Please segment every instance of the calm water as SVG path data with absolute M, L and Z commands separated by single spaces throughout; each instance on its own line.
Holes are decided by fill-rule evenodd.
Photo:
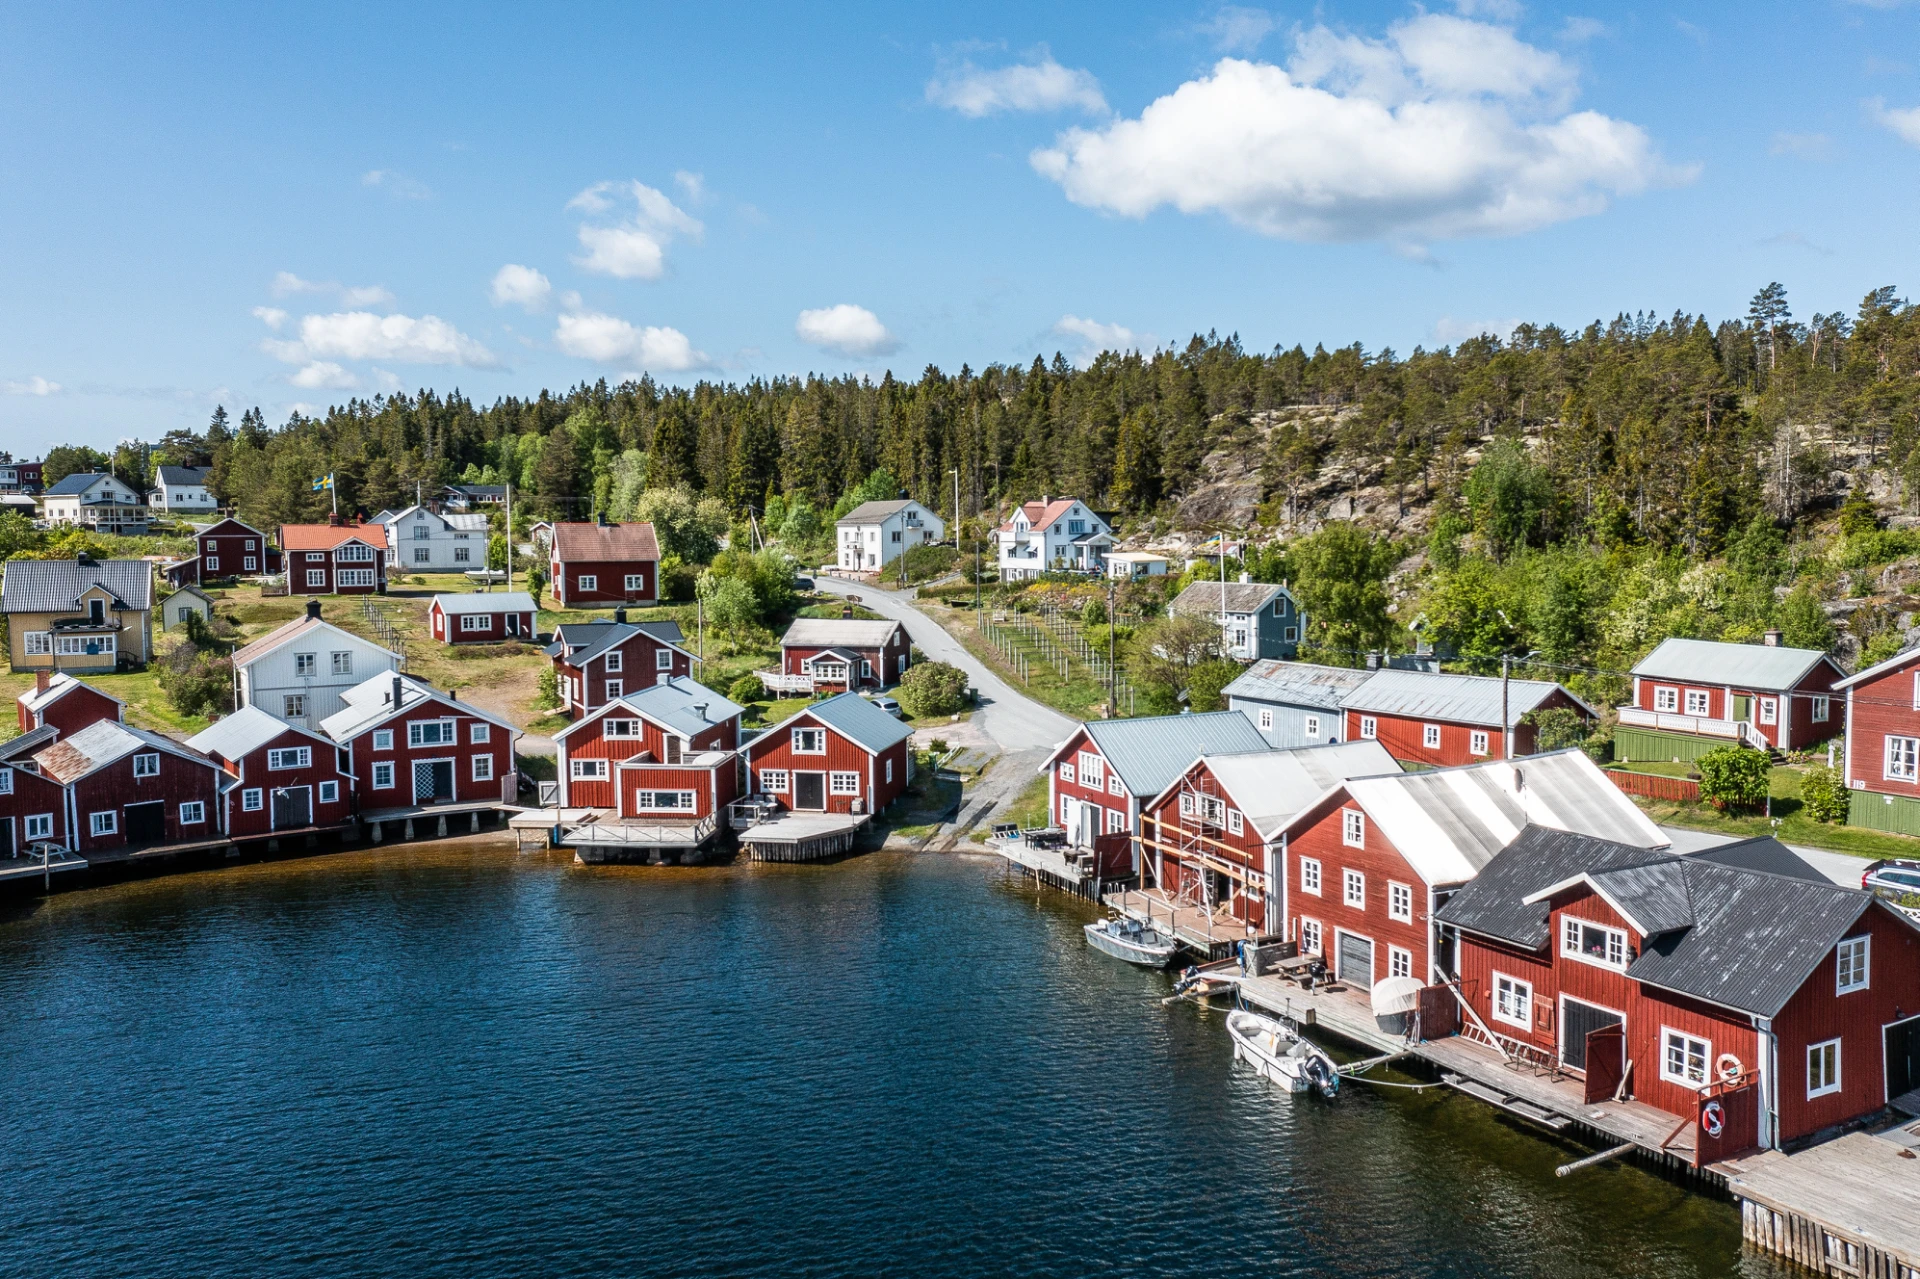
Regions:
M 1352 1088 L 1335 1106 L 1292 1100 L 1233 1066 L 1220 1014 L 1158 1004 L 1167 983 L 1089 952 L 1074 905 L 1026 889 L 978 859 L 884 854 L 815 868 L 589 869 L 492 845 L 395 850 L 241 868 L 66 895 L 0 915 L 0 1067 L 9 1086 L 0 1157 L 0 1273 L 44 1275 L 956 1275 L 1771 1276 L 1769 1263 L 1741 1256 L 1735 1211 L 1627 1165 L 1554 1179 L 1569 1150 L 1516 1130 L 1467 1098 Z

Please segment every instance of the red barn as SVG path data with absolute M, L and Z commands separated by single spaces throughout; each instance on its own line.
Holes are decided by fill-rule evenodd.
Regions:
M 1724 1159 L 1747 1149 L 1791 1144 L 1884 1109 L 1889 1099 L 1920 1086 L 1920 931 L 1912 920 L 1867 893 L 1833 884 L 1769 838 L 1680 856 L 1531 827 L 1440 910 L 1439 921 L 1457 940 L 1462 991 L 1483 1024 L 1510 1047 L 1584 1077 L 1588 1102 L 1624 1093 L 1696 1124 L 1696 1149 Z
M 1397 761 L 1444 767 L 1532 754 L 1536 748 L 1535 729 L 1521 719 L 1531 712 L 1566 708 L 1592 720 L 1596 712 L 1557 683 L 1401 670 L 1379 670 L 1341 700 L 1346 740 L 1378 740 Z
M 566 522 L 553 525 L 549 553 L 549 578 L 556 603 L 565 608 L 591 608 L 596 606 L 657 601 L 659 549 L 653 526 L 645 522 L 618 524 L 603 520 L 596 523 Z
M 1648 848 L 1666 846 L 1667 838 L 1581 751 L 1567 750 L 1525 759 L 1351 780 L 1314 801 L 1277 832 L 1284 844 L 1281 899 L 1290 937 L 1304 954 L 1322 955 L 1339 978 L 1363 989 L 1389 976 L 1410 976 L 1432 984 L 1452 968 L 1437 948 L 1433 913 L 1454 889 L 1469 881 L 1529 824 L 1571 830 Z
M 911 775 L 910 728 L 855 693 L 842 693 L 811 705 L 750 741 L 745 748 L 750 792 L 766 796 L 792 811 L 872 815 L 885 809 L 904 792 Z
M 115 721 L 100 720 L 37 752 L 32 759 L 42 774 L 66 787 L 69 826 L 77 833 L 71 848 L 82 855 L 148 845 L 213 840 L 223 835 L 219 822 L 220 768 L 212 760 L 162 736 Z
M 311 595 L 384 593 L 386 589 L 387 535 L 385 527 L 377 524 L 358 525 L 322 524 L 318 525 L 281 525 L 280 534 L 290 593 Z
M 344 707 L 319 725 L 327 737 L 348 752 L 357 812 L 453 803 L 514 803 L 518 784 L 513 745 L 521 732 L 505 721 L 409 677 L 395 673 L 374 676 L 342 695 Z
M 1844 742 L 1844 777 L 1851 796 L 1848 824 L 1911 835 L 1920 835 L 1920 649 L 1905 652 L 1834 684 L 1834 691 L 1845 695 L 1844 722 L 1850 727 Z
M 1666 639 L 1633 668 L 1633 705 L 1619 708 L 1615 754 L 1623 760 L 1692 760 L 1711 748 L 1737 741 L 1764 750 L 1807 749 L 1842 732 L 1845 725 L 1835 694 L 1843 673 L 1824 651 L 1782 646 L 1780 631 L 1769 631 L 1762 645 L 1675 638 Z
M 895 621 L 810 618 L 797 618 L 781 640 L 783 675 L 811 678 L 814 691 L 843 691 L 890 686 L 898 682 L 910 664 L 911 645 L 904 627 Z
M 246 576 L 278 572 L 281 567 L 280 553 L 271 548 L 264 533 L 233 518 L 226 518 L 197 534 L 197 581 L 204 582 L 219 578 Z
M 473 643 L 532 642 L 537 630 L 537 606 L 529 593 L 516 591 L 435 595 L 429 609 L 430 630 L 435 639 L 446 644 Z
M 1283 851 L 1279 833 L 1290 819 L 1334 786 L 1353 778 L 1399 773 L 1399 766 L 1377 742 L 1351 742 L 1279 751 L 1269 750 L 1202 756 L 1142 808 L 1137 835 L 1137 863 L 1150 869 L 1147 878 L 1170 895 L 1232 914 L 1256 931 L 1282 929 L 1279 880 Z
M 341 753 L 331 740 L 284 722 L 251 705 L 225 717 L 188 741 L 187 746 L 214 760 L 225 773 L 221 784 L 222 823 L 229 837 L 262 836 L 284 831 L 345 824 L 352 812 L 351 780 L 341 768 Z
M 569 623 L 556 628 L 553 643 L 544 651 L 552 658 L 564 713 L 578 717 L 634 691 L 691 675 L 695 655 L 684 648 L 684 636 L 678 623 L 670 620 L 627 623 L 625 609 L 618 609 L 612 622 Z
M 36 673 L 36 686 L 21 694 L 16 702 L 21 733 L 45 726 L 54 727 L 61 736 L 68 736 L 93 723 L 103 720 L 123 721 L 125 705 L 104 692 L 65 673 L 51 674 L 43 671 Z
M 42 728 L 0 744 L 0 857 L 11 857 L 39 842 L 50 842 L 69 847 L 65 788 L 57 781 L 40 773 L 31 755 L 52 742 L 58 730 Z
M 1141 807 L 1175 781 L 1184 767 L 1197 756 L 1245 753 L 1268 747 L 1249 717 L 1235 710 L 1194 714 L 1092 721 L 1081 725 L 1038 767 L 1049 779 L 1049 812 L 1076 847 L 1093 847 L 1095 836 L 1136 831 Z
M 612 810 L 620 818 L 673 816 L 699 818 L 718 813 L 739 794 L 737 748 L 742 707 L 685 677 L 632 692 L 603 706 L 558 734 L 560 807 Z

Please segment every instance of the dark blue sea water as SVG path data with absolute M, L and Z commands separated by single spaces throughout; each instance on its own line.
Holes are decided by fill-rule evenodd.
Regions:
M 1287 1097 L 1233 1065 L 1220 1014 L 1159 1003 L 1168 983 L 1090 952 L 1079 934 L 1085 911 L 969 857 L 879 854 L 824 867 L 586 868 L 493 845 L 452 844 L 348 854 L 126 884 L 0 909 L 0 1071 L 7 1097 L 0 1157 L 0 1273 L 42 1276 L 904 1275 L 1507 1276 L 1709 1276 L 1774 1274 L 1768 1262 L 1742 1255 L 1734 1209 L 1624 1163 L 1557 1180 L 1552 1169 L 1572 1152 L 1457 1096 L 1350 1089 L 1334 1106 Z

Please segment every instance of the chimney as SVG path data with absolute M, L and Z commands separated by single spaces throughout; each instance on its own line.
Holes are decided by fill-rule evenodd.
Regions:
M 307 602 L 306 609 L 306 616 L 310 619 L 318 620 L 321 616 L 321 602 L 317 599 L 311 599 Z
M 398 673 L 392 674 L 389 698 L 389 703 L 397 709 L 401 702 L 402 678 Z
M 1771 647 L 1781 647 L 1783 635 L 1780 629 L 1768 629 L 1764 634 L 1764 645 Z
M 458 698 L 457 689 L 449 689 L 448 694 L 449 700 L 457 702 Z
M 1239 574 L 1238 579 L 1239 583 L 1244 584 L 1249 584 L 1251 580 L 1249 572 L 1244 571 Z
M 609 526 L 604 509 L 596 514 L 596 523 L 598 527 L 605 528 Z
M 36 672 L 36 691 L 42 693 L 46 692 L 50 685 L 50 673 L 43 670 Z
M 614 622 L 621 624 L 626 624 L 628 620 L 627 610 L 623 607 L 614 609 Z
M 693 709 L 703 722 L 707 720 L 708 703 L 703 702 L 695 704 Z
M 1379 651 L 1369 650 L 1366 655 L 1366 669 L 1371 670 L 1379 670 L 1381 660 Z
M 1046 494 L 1043 494 L 1041 501 L 1043 508 L 1050 505 L 1050 496 Z

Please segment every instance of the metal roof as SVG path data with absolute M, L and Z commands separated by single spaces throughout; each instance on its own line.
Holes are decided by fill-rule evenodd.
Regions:
M 29 756 L 55 741 L 59 735 L 59 729 L 52 725 L 43 725 L 0 743 L 0 762 Z
M 1289 821 L 1336 785 L 1354 778 L 1397 772 L 1400 767 L 1384 747 L 1372 739 L 1347 742 L 1281 750 L 1266 750 L 1202 757 L 1205 767 L 1263 838 L 1274 839 Z M 1154 802 L 1181 785 L 1177 778 Z
M 506 730 L 513 737 L 520 737 L 523 730 L 469 702 L 462 702 L 409 676 L 392 673 L 380 673 L 342 693 L 343 709 L 322 721 L 319 727 L 330 739 L 343 744 L 396 715 L 431 701 L 440 702 L 449 709 L 487 721 Z M 397 705 L 393 696 L 396 683 L 399 691 Z
M 162 466 L 157 469 L 157 478 L 160 485 L 204 485 L 208 483 L 212 467 L 190 467 Z
M 1721 686 L 1729 685 L 1766 690 L 1791 690 L 1821 662 L 1834 665 L 1823 651 L 1758 644 L 1733 643 L 1669 637 L 1631 669 L 1636 676 Z
M 655 684 L 637 692 L 625 694 L 564 730 L 556 739 L 564 738 L 622 708 L 630 713 L 643 716 L 681 735 L 689 737 L 744 714 L 744 708 L 687 676 L 678 676 L 663 684 Z
M 388 655 L 398 660 L 399 655 L 364 637 L 351 633 L 320 618 L 309 616 L 303 616 L 286 623 L 236 651 L 230 660 L 236 668 L 247 666 L 290 641 L 320 630 Z
M 1202 755 L 1233 754 L 1270 750 L 1270 745 L 1244 713 L 1230 710 L 1168 716 L 1090 721 L 1083 726 L 1112 771 L 1118 775 L 1129 793 L 1143 800 L 1159 795 Z
M 82 565 L 78 560 L 34 560 L 16 559 L 6 562 L 4 583 L 0 583 L 0 608 L 7 612 L 67 612 L 76 608 L 79 597 L 91 587 L 99 585 L 129 609 L 142 610 L 152 607 L 152 568 L 145 560 L 96 560 Z
M 168 738 L 114 720 L 101 720 L 93 723 L 37 753 L 33 758 L 43 773 L 64 784 L 70 783 L 137 751 L 152 749 L 211 767 L 217 767 L 211 760 L 190 751 Z
M 1528 825 L 1483 867 L 1479 875 L 1452 895 L 1436 916 L 1437 921 L 1533 950 L 1546 946 L 1549 940 L 1550 902 L 1527 900 L 1544 887 L 1574 879 L 1590 871 L 1639 865 L 1671 857 L 1669 852 L 1538 825 Z
M 32 713 L 37 713 L 68 693 L 83 689 L 123 707 L 125 703 L 93 685 L 85 683 L 66 672 L 57 672 L 51 676 L 44 691 L 35 686 L 26 690 L 16 699 Z
M 1342 709 L 1404 716 L 1410 718 L 1501 727 L 1502 679 L 1495 677 L 1381 669 L 1341 700 Z M 1556 683 L 1516 679 L 1506 681 L 1507 728 L 1559 691 L 1581 706 L 1586 706 Z
M 1367 681 L 1373 673 L 1363 670 L 1270 659 L 1257 660 L 1223 689 L 1224 695 L 1279 704 L 1337 711 L 1345 695 Z
M 1836 691 L 1848 689 L 1876 678 L 1889 671 L 1905 665 L 1920 657 L 1920 647 L 1913 647 L 1837 682 L 1833 686 Z
M 869 501 L 858 506 L 836 521 L 836 526 L 843 525 L 879 523 L 908 507 L 917 504 L 910 500 L 897 500 L 893 501 Z
M 1809 880 L 1818 883 L 1831 882 L 1829 878 L 1771 835 L 1731 841 L 1696 850 L 1690 855 L 1719 864 Z
M 883 648 L 901 624 L 890 620 L 864 620 L 813 618 L 797 618 L 780 640 L 782 647 L 849 647 L 861 649 Z
M 186 742 L 194 750 L 232 760 L 237 760 L 289 732 L 316 737 L 277 718 L 255 706 L 248 706 L 224 717 Z
M 64 477 L 53 486 L 45 490 L 44 496 L 60 496 L 81 495 L 100 481 L 113 478 L 105 473 L 75 473 Z
M 875 754 L 911 737 L 913 729 L 855 692 L 846 692 L 811 704 L 781 723 L 767 730 L 756 741 L 763 740 L 803 716 L 811 716 Z
M 432 600 L 445 614 L 454 615 L 477 613 L 510 613 L 537 612 L 537 606 L 529 593 L 521 591 L 509 592 L 477 592 L 437 594 Z
M 1684 872 L 1677 861 L 1663 861 L 1649 864 L 1588 873 L 1587 880 L 1615 910 L 1636 927 L 1643 935 L 1651 937 L 1692 926 L 1695 920 Z
M 582 666 L 608 650 L 642 633 L 683 652 L 684 635 L 676 621 L 664 621 L 633 623 L 612 622 L 576 623 L 556 630 L 556 641 L 545 650 L 548 656 L 561 658 L 569 665 Z
M 1195 581 L 1184 589 L 1169 607 L 1171 612 L 1198 617 L 1218 617 L 1223 610 L 1230 614 L 1252 614 L 1267 606 L 1276 595 L 1284 595 L 1291 601 L 1291 593 L 1283 586 L 1273 584 L 1207 581 Z

